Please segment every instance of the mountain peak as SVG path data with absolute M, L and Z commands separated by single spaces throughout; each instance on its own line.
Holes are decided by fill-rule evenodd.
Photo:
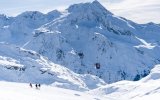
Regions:
M 51 15 L 49 14 L 56 14 L 54 13 L 62 14 L 57 10 L 53 10 L 49 12 L 47 14 Z
M 16 17 L 20 17 L 31 18 L 40 17 L 44 16 L 44 14 L 38 11 L 28 11 L 24 12 Z
M 78 13 L 83 12 L 87 13 L 85 12 L 90 11 L 95 11 L 101 13 L 99 12 L 104 12 L 108 14 L 113 14 L 109 11 L 104 7 L 103 6 L 103 5 L 99 4 L 101 3 L 96 0 L 95 1 L 86 3 L 75 4 L 70 6 L 67 10 L 70 12 Z
M 98 0 L 95 0 L 91 3 L 94 4 L 101 5 Z
M 46 14 L 49 20 L 53 20 L 51 19 L 56 18 L 60 16 L 61 14 L 62 13 L 57 10 L 52 10 L 54 11 L 51 11 Z

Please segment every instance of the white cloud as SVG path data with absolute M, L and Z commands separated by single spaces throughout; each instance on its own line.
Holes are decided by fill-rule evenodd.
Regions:
M 139 23 L 146 23 L 151 22 L 160 23 L 160 0 L 144 0 L 146 1 L 142 0 L 124 0 L 120 2 L 117 3 L 109 2 L 102 0 L 101 1 L 105 7 L 111 11 L 115 14 L 119 16 L 122 16 L 128 19 L 135 21 Z

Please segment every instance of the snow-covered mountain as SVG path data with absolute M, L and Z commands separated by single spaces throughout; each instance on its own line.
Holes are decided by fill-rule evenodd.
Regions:
M 33 51 L 26 50 L 22 48 L 16 47 L 16 46 L 3 43 L 1 43 L 0 50 L 0 80 L 3 81 L 17 82 L 30 83 L 38 83 L 56 86 L 59 87 L 72 89 L 77 90 L 82 90 L 82 91 L 99 87 L 100 86 L 105 84 L 105 82 L 97 77 L 90 75 L 84 74 L 86 75 L 79 75 L 71 71 L 63 66 L 55 64 L 44 57 Z M 94 83 L 95 84 L 90 84 L 90 82 Z
M 56 10 L 55 10 L 46 14 L 40 13 L 42 12 L 34 11 L 27 11 L 15 17 L 8 17 L 4 15 L 1 15 L 0 18 L 0 41 L 4 41 L 8 43 L 15 44 L 21 46 L 27 42 L 33 37 L 33 33 L 34 29 L 38 28 L 43 25 L 47 23 L 60 16 L 62 14 Z
M 0 44 L 0 58 L 1 72 L 0 79 L 9 81 L 22 82 L 29 82 L 51 84 L 55 84 L 59 86 L 64 85 L 66 88 L 73 85 L 73 89 L 90 89 L 98 87 L 99 84 L 102 85 L 105 83 L 101 80 L 102 78 L 106 83 L 111 83 L 122 80 L 132 80 L 136 81 L 149 74 L 153 66 L 160 63 L 160 47 L 159 49 L 160 41 L 160 25 L 152 23 L 144 24 L 138 24 L 124 18 L 115 15 L 106 9 L 96 0 L 91 3 L 84 3 L 72 5 L 67 9 L 63 13 L 55 10 L 46 14 L 36 11 L 28 11 L 21 14 L 15 17 L 8 17 L 4 15 L 0 15 L 0 42 L 4 42 Z M 67 83 L 65 85 L 60 83 Z M 57 84 L 54 82 L 58 82 Z
M 46 24 L 35 30 L 34 37 L 25 47 L 25 48 L 33 50 L 44 56 L 48 57 L 48 59 L 58 64 L 65 66 L 75 72 L 81 74 L 90 74 L 95 75 L 103 79 L 108 83 L 115 82 L 121 80 L 138 80 L 143 77 L 149 74 L 150 70 L 155 64 L 160 63 L 159 44 L 160 39 L 159 36 L 160 26 L 153 23 L 146 24 L 140 25 L 142 24 L 137 24 L 124 18 L 116 16 L 104 8 L 98 1 L 95 1 L 91 3 L 86 3 L 76 4 L 71 6 L 59 17 L 47 24 Z

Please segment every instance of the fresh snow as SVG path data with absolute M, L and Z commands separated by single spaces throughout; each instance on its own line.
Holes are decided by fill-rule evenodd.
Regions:
M 96 0 L 90 3 L 81 3 L 72 5 L 64 11 L 61 12 L 54 10 L 46 14 L 36 11 L 27 11 L 15 17 L 9 17 L 5 15 L 0 15 L 0 100 L 51 100 L 55 99 L 62 100 L 130 100 L 144 100 L 159 97 L 160 89 L 160 71 L 160 37 L 160 25 L 152 23 L 142 24 L 138 24 L 124 18 L 115 15 L 106 9 Z M 28 87 L 29 83 L 38 83 L 42 84 L 42 88 L 38 90 Z
M 23 65 L 17 63 L 16 60 L 15 60 L 11 58 L 4 57 L 0 56 L 0 64 L 4 66 L 12 66 L 23 67 Z
M 0 100 L 105 100 L 109 98 L 105 98 L 98 96 L 91 95 L 84 92 L 79 92 L 77 91 L 64 89 L 50 86 L 44 85 L 42 84 L 41 88 L 40 89 L 36 89 L 34 85 L 33 88 L 29 87 L 29 84 L 15 83 L 5 82 L 1 81 L 3 82 L 0 82 Z
M 148 43 L 143 39 L 141 39 L 137 37 L 136 38 L 144 44 L 142 45 L 134 46 L 137 48 L 142 48 L 140 47 L 150 49 L 155 49 L 153 48 L 157 46 L 150 44 L 152 43 Z
M 144 25 L 137 24 L 124 18 L 116 16 L 104 8 L 101 4 L 96 1 L 90 3 L 86 3 L 76 4 L 71 6 L 59 17 L 49 23 L 46 24 L 37 29 L 36 29 L 34 38 L 23 48 L 33 50 L 42 55 L 46 57 L 53 62 L 65 66 L 69 69 L 79 74 L 90 74 L 95 75 L 103 79 L 105 82 L 110 83 L 116 82 L 122 80 L 138 80 L 142 78 L 148 74 L 155 64 L 160 63 L 160 47 L 159 49 L 160 39 L 156 37 L 158 37 L 159 29 L 160 28 L 153 24 L 151 25 Z M 96 68 L 96 63 L 100 65 L 100 69 Z M 148 27 L 156 27 L 155 30 L 152 30 Z M 144 26 L 146 26 L 148 30 L 144 29 Z
M 0 51 L 0 61 L 0 80 L 16 82 L 29 83 L 29 82 L 45 84 L 49 84 L 54 86 L 76 90 L 86 91 L 87 90 L 96 88 L 106 84 L 104 81 L 95 76 L 84 74 L 85 75 L 80 75 L 73 72 L 65 67 L 54 63 L 48 60 L 47 58 L 40 55 L 33 51 L 26 50 L 15 46 L 2 43 L 1 42 Z M 90 82 L 93 83 L 95 84 L 90 84 Z
M 150 99 L 157 100 L 160 96 L 160 83 L 159 85 L 160 79 L 160 65 L 156 65 L 151 71 L 151 73 L 146 77 L 139 81 L 135 82 L 127 81 L 123 81 L 107 85 L 94 90 L 89 91 L 89 93 L 93 95 L 97 95 L 99 96 L 101 95 L 103 97 L 114 97 L 119 99 L 117 100 L 152 100 Z
M 127 81 L 123 81 L 111 84 L 92 90 L 84 92 L 60 88 L 53 86 L 42 84 L 41 88 L 40 89 L 36 89 L 34 85 L 36 84 L 33 84 L 33 88 L 30 87 L 29 84 L 23 83 L 13 83 L 8 82 L 0 81 L 0 99 L 3 100 L 23 100 L 51 100 L 55 99 L 62 100 L 105 100 L 146 100 L 157 99 L 160 97 L 159 92 L 160 94 L 160 83 L 159 85 L 160 79 L 160 65 L 156 65 L 152 70 L 150 74 L 147 77 L 142 79 L 142 80 L 135 82 Z

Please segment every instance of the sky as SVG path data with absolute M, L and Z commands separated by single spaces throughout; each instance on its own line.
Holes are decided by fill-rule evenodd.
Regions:
M 101 4 L 113 13 L 118 16 L 121 16 L 138 23 L 147 23 L 149 22 L 160 23 L 160 0 L 98 0 Z M 69 5 L 77 3 L 86 2 L 91 2 L 94 0 L 0 0 L 0 14 L 5 14 L 9 16 L 15 16 L 25 11 L 40 11 L 44 13 L 46 13 L 55 9 L 62 10 L 66 9 Z

